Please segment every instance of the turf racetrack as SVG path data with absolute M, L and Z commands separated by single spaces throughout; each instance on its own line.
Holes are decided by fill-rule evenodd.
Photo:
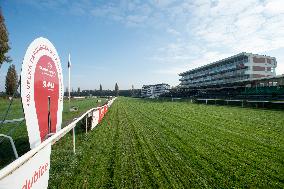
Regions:
M 87 134 L 83 130 L 77 129 L 76 156 L 72 152 L 72 136 L 68 135 L 52 147 L 51 170 L 49 188 L 284 188 L 284 111 L 279 111 L 223 106 L 201 105 L 184 102 L 160 102 L 126 98 L 121 97 L 116 100 L 103 120 L 95 129 Z

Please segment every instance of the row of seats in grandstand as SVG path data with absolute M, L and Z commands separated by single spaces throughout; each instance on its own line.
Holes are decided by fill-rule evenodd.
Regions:
M 242 92 L 242 94 L 246 95 L 259 94 L 263 94 L 261 95 L 268 94 L 266 95 L 273 94 L 284 94 L 284 87 L 270 86 L 266 86 L 262 87 L 256 87 L 246 88 L 245 91 Z

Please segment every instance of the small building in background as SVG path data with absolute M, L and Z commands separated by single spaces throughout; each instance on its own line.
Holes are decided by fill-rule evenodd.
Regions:
M 168 93 L 170 89 L 170 85 L 169 84 L 161 83 L 163 84 L 147 85 L 143 85 L 141 91 L 141 97 L 146 98 L 156 98 L 163 94 Z

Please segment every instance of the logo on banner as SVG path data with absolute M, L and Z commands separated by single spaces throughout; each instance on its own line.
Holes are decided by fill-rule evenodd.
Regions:
M 108 105 L 104 105 L 104 114 L 106 114 L 108 110 Z
M 50 165 L 51 143 L 49 143 L 49 144 L 39 151 L 30 159 L 21 166 L 19 167 L 12 173 L 0 180 L 0 183 L 1 189 L 12 189 L 16 188 L 21 189 L 43 189 L 48 187 L 49 173 Z
M 63 102 L 63 79 L 61 65 L 59 57 L 55 48 L 49 40 L 44 38 L 38 38 L 32 42 L 28 48 L 25 55 L 22 66 L 21 79 L 21 92 L 22 102 L 24 110 L 30 145 L 32 149 L 37 146 L 49 136 L 49 134 L 57 132 L 61 129 Z
M 99 123 L 100 123 L 104 116 L 107 111 L 107 105 L 105 105 L 103 106 L 99 108 L 98 107 L 99 113 Z
M 102 107 L 100 107 L 98 108 L 99 112 L 99 122 L 98 120 L 99 124 L 103 118 L 104 114 L 103 110 L 104 112 L 104 108 Z
M 97 111 L 93 111 L 92 120 L 92 124 L 91 129 L 93 129 L 99 122 L 99 116 L 100 118 L 99 110 L 95 110 Z

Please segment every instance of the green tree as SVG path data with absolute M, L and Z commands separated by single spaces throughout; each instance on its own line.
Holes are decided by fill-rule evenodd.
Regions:
M 3 16 L 1 8 L 0 9 L 0 69 L 4 62 L 11 62 L 11 60 L 7 53 L 8 52 L 10 48 L 8 42 L 9 42 L 7 28 L 6 28 L 4 16 Z
M 64 95 L 68 97 L 69 93 L 68 87 L 67 86 L 64 92 Z
M 115 95 L 118 96 L 119 94 L 119 88 L 117 82 L 115 85 Z
M 132 85 L 131 94 L 132 98 L 134 95 L 134 85 Z
M 8 71 L 6 77 L 6 81 L 5 86 L 7 96 L 8 95 L 13 95 L 17 89 L 17 85 L 18 77 L 16 72 L 15 65 L 13 65 L 13 64 L 9 66 Z
M 81 93 L 80 88 L 81 87 L 78 87 L 77 91 L 77 95 L 80 96 L 80 91 Z
M 101 93 L 103 93 L 102 89 L 103 91 L 102 86 L 100 83 L 100 90 L 99 88 L 100 92 L 100 96 L 104 95 Z

